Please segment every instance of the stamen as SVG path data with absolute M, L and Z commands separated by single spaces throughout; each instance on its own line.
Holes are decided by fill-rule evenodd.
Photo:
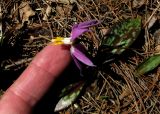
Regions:
M 70 39 L 72 39 L 70 37 L 66 38 L 62 37 L 57 37 L 51 40 L 51 43 L 52 41 L 54 45 L 66 44 L 71 45 L 72 43 Z
M 71 37 L 67 37 L 63 39 L 64 44 L 72 45 Z
M 62 37 L 57 37 L 51 40 L 51 43 L 52 41 L 54 45 L 57 45 L 64 44 L 63 40 L 65 39 Z

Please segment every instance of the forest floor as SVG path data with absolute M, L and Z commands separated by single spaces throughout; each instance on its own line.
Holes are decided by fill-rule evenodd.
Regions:
M 67 37 L 70 36 L 71 28 L 73 24 L 93 19 L 97 20 L 101 20 L 101 24 L 92 28 L 92 32 L 84 34 L 81 38 L 92 42 L 94 49 L 88 49 L 88 52 L 92 53 L 96 53 L 96 51 L 99 47 L 102 40 L 113 26 L 117 23 L 125 21 L 125 20 L 140 17 L 142 21 L 141 32 L 133 46 L 128 49 L 114 60 L 97 68 L 95 74 L 88 73 L 88 77 L 92 78 L 93 74 L 93 80 L 88 83 L 86 87 L 76 101 L 70 107 L 55 113 L 64 114 L 137 114 L 160 114 L 160 67 L 157 67 L 148 73 L 138 76 L 134 75 L 135 70 L 140 63 L 149 57 L 154 54 L 156 40 L 157 36 L 160 44 L 160 1 L 156 0 L 70 0 L 70 2 L 67 0 L 5 0 L 1 1 L 0 12 L 0 53 L 0 89 L 2 94 L 18 77 L 31 61 L 34 56 L 45 46 L 49 43 L 49 39 L 59 36 Z M 55 105 L 58 102 L 53 99 L 56 98 L 55 91 L 59 91 L 59 89 L 53 86 L 40 102 L 38 103 L 33 112 L 33 114 L 39 114 L 40 112 L 46 114 L 53 114 Z M 65 72 L 65 77 L 63 76 L 59 81 L 65 80 L 68 84 L 74 82 L 82 78 L 75 70 L 75 73 Z M 73 65 L 69 70 L 72 70 Z

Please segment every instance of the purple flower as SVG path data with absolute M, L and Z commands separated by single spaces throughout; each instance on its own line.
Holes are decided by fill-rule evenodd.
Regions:
M 94 26 L 99 24 L 99 21 L 93 20 L 89 20 L 91 21 L 87 21 L 77 24 L 73 25 L 71 33 L 71 40 L 74 40 L 78 37 L 85 32 L 91 31 L 89 29 L 89 27 Z
M 89 21 L 81 22 L 81 23 L 73 25 L 71 33 L 71 36 L 67 38 L 59 37 L 54 38 L 56 39 L 52 39 L 52 42 L 55 44 L 66 44 L 71 45 L 70 51 L 74 61 L 78 68 L 81 69 L 81 67 L 79 63 L 79 61 L 86 65 L 91 66 L 95 66 L 89 58 L 84 54 L 82 50 L 84 50 L 84 47 L 80 44 L 74 44 L 73 41 L 74 43 L 76 39 L 85 32 L 91 31 L 89 29 L 89 27 L 94 26 L 99 24 L 100 22 L 95 20 L 91 20 Z

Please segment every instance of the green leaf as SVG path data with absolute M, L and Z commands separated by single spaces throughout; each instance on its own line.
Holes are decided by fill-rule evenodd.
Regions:
M 160 54 L 159 54 L 152 56 L 147 59 L 139 65 L 136 69 L 136 74 L 138 75 L 142 75 L 154 69 L 159 65 L 160 65 Z
M 62 97 L 57 104 L 54 110 L 56 112 L 64 109 L 71 105 L 77 98 L 81 92 L 85 83 L 85 81 L 80 81 L 80 82 L 73 84 L 71 84 L 62 90 L 62 92 L 60 96 L 62 96 Z
M 102 46 L 105 46 L 112 47 L 111 51 L 110 52 L 114 54 L 120 54 L 134 42 L 138 36 L 141 30 L 141 18 L 137 18 L 135 19 L 129 19 L 119 23 L 113 26 L 113 28 L 111 28 L 111 32 L 109 33 L 107 38 L 102 41 Z

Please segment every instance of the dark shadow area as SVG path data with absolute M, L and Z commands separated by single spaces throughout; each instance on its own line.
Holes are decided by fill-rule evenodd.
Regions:
M 116 63 L 117 65 L 121 64 L 118 62 L 121 61 L 126 63 L 130 62 L 128 61 L 131 57 L 135 56 L 135 52 L 133 51 L 137 51 L 139 53 L 143 52 L 142 47 L 143 46 L 145 42 L 144 33 L 145 32 L 143 28 L 135 41 L 134 41 L 132 45 L 125 49 L 125 51 L 120 54 L 115 54 L 111 53 L 111 49 L 112 50 L 115 48 L 110 46 L 99 47 L 101 48 L 99 49 L 97 54 L 95 58 L 96 64 L 98 66 L 98 70 L 102 71 L 111 76 L 114 80 L 118 80 L 123 82 L 125 83 L 124 79 L 122 77 L 112 70 L 110 64 L 112 63 Z M 105 50 L 105 52 L 102 51 Z M 117 46 L 116 48 L 118 48 Z M 121 48 L 120 46 L 119 48 Z
M 0 70 L 0 89 L 6 90 L 19 76 L 23 71 L 25 69 L 22 69 L 18 71 L 12 71 L 14 70 L 10 71 L 6 70 L 7 71 L 3 70 Z
M 46 114 L 57 114 L 55 113 L 54 112 L 54 108 L 59 99 L 59 97 L 58 96 L 63 88 L 72 83 L 73 83 L 80 81 L 84 77 L 80 76 L 80 72 L 78 68 L 76 67 L 74 62 L 71 62 L 71 63 L 61 75 L 53 84 L 50 88 L 49 90 L 44 96 L 37 104 L 34 108 L 33 110 L 33 114 L 41 114 L 39 113 Z M 0 85 L 1 89 L 5 90 L 18 78 L 25 68 L 24 68 L 17 71 L 9 70 L 0 70 Z M 39 89 L 41 89 L 40 87 Z
M 133 51 L 137 51 L 138 53 L 142 53 L 143 51 L 142 47 L 144 46 L 145 40 L 144 36 L 145 32 L 145 31 L 146 30 L 142 29 L 138 37 L 130 47 L 123 52 L 123 53 L 116 57 L 117 59 L 127 62 L 128 58 L 133 57 L 131 56 L 135 56 L 135 52 Z
M 41 114 L 39 113 L 46 114 L 57 114 L 54 111 L 54 109 L 59 99 L 58 96 L 63 88 L 72 83 L 78 82 L 78 81 L 82 79 L 82 77 L 78 74 L 80 74 L 79 71 L 73 62 L 71 62 L 71 63 L 61 75 L 53 84 L 51 88 L 49 90 L 44 96 L 37 104 L 33 110 L 33 114 Z

